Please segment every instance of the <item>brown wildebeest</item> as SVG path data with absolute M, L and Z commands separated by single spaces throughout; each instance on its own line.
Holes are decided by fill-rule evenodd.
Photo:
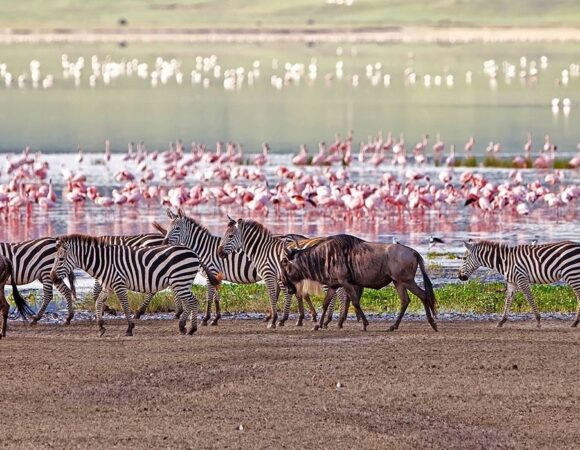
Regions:
M 286 257 L 281 260 L 281 283 L 291 292 L 295 292 L 297 282 L 307 279 L 326 285 L 330 288 L 324 301 L 323 309 L 319 324 L 314 329 L 322 327 L 330 297 L 338 287 L 344 288 L 348 301 L 352 301 L 353 305 L 363 321 L 363 329 L 366 330 L 368 322 L 360 306 L 360 299 L 363 288 L 379 289 L 393 282 L 401 301 L 401 308 L 395 323 L 390 328 L 390 332 L 397 329 L 410 301 L 407 289 L 419 297 L 425 308 L 427 319 L 433 329 L 437 332 L 437 327 L 433 317 L 436 313 L 436 300 L 432 284 L 426 272 L 423 259 L 417 251 L 400 244 L 392 244 L 370 243 L 350 235 L 342 234 L 327 238 L 318 245 L 308 248 L 287 248 Z M 425 291 L 415 283 L 415 276 L 418 266 L 423 276 Z M 346 314 L 342 314 L 339 324 L 344 322 Z
M 21 296 L 14 281 L 12 263 L 6 257 L 0 256 L 0 335 L 0 339 L 6 336 L 8 316 L 10 306 L 5 297 L 4 292 L 4 287 L 10 278 L 13 291 L 13 296 L 17 309 L 24 320 L 29 315 L 33 314 L 33 312 L 28 306 L 25 300 Z

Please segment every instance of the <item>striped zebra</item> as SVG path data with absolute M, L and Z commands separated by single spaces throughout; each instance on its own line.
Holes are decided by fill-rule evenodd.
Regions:
M 68 314 L 65 324 L 69 324 L 74 316 L 73 298 L 76 302 L 76 293 L 74 289 L 74 273 L 69 274 L 70 290 L 62 280 L 55 281 L 51 280 L 50 272 L 56 256 L 56 238 L 46 237 L 38 239 L 14 243 L 0 243 L 0 254 L 10 261 L 14 272 L 13 281 L 15 285 L 28 284 L 39 280 L 42 284 L 42 295 L 43 301 L 40 308 L 33 318 L 32 325 L 40 320 L 53 297 L 53 285 L 63 295 L 67 303 Z
M 209 230 L 194 219 L 187 216 L 180 207 L 175 215 L 169 208 L 166 213 L 171 220 L 170 227 L 166 231 L 160 224 L 154 224 L 155 228 L 166 235 L 166 243 L 185 245 L 193 250 L 210 270 L 222 274 L 223 279 L 234 283 L 247 284 L 255 283 L 261 280 L 254 265 L 244 252 L 237 252 L 229 254 L 225 259 L 218 256 L 218 249 L 221 238 L 212 234 Z M 206 325 L 211 316 L 211 303 L 215 301 L 216 315 L 210 325 L 217 325 L 218 321 L 221 316 L 219 292 L 208 283 L 208 292 L 206 313 L 201 325 Z M 273 235 L 277 238 L 294 240 L 298 239 L 301 243 L 308 238 L 300 235 Z M 297 326 L 302 326 L 304 318 L 304 312 L 302 298 L 298 298 L 300 312 Z M 316 321 L 316 312 L 309 296 L 304 297 L 309 307 L 313 321 Z M 288 317 L 280 320 L 279 325 L 283 326 Z M 270 320 L 269 316 L 266 320 Z
M 0 339 L 6 336 L 8 318 L 10 306 L 5 297 L 4 289 L 7 282 L 11 280 L 14 301 L 18 311 L 24 320 L 26 320 L 27 315 L 32 312 L 26 302 L 21 296 L 15 283 L 14 270 L 13 266 L 9 259 L 3 256 L 0 256 Z
M 514 295 L 518 290 L 523 292 L 532 309 L 536 319 L 537 327 L 540 327 L 540 315 L 530 288 L 530 284 L 546 284 L 563 280 L 574 290 L 579 304 L 575 321 L 571 325 L 575 328 L 580 321 L 580 244 L 570 241 L 563 241 L 540 245 L 522 245 L 512 246 L 490 241 L 480 241 L 475 243 L 465 242 L 467 253 L 459 272 L 459 279 L 465 282 L 478 267 L 482 266 L 494 269 L 506 277 L 507 285 L 507 292 L 503 315 L 497 327 L 501 327 L 506 321 Z
M 191 313 L 191 327 L 188 334 L 193 334 L 197 329 L 198 300 L 191 292 L 191 285 L 201 266 L 199 259 L 194 252 L 184 246 L 158 246 L 138 248 L 106 244 L 99 238 L 82 235 L 69 235 L 58 238 L 57 247 L 57 255 L 51 274 L 56 279 L 66 276 L 76 268 L 80 268 L 99 280 L 103 288 L 96 302 L 97 325 L 101 336 L 106 332 L 102 317 L 103 304 L 108 292 L 115 292 L 123 308 L 128 324 L 126 335 L 131 337 L 134 326 L 128 304 L 128 290 L 144 293 L 153 293 L 169 288 L 182 303 L 184 311 L 179 323 L 179 331 L 184 335 L 186 322 Z M 209 271 L 210 281 L 215 284 L 219 283 Z
M 229 217 L 229 222 L 218 249 L 218 256 L 225 258 L 241 250 L 247 255 L 256 266 L 258 274 L 265 284 L 270 300 L 270 323 L 267 328 L 275 328 L 277 319 L 277 302 L 281 289 L 284 295 L 285 299 L 283 317 L 278 325 L 283 325 L 288 317 L 291 304 L 291 296 L 285 288 L 281 288 L 280 281 L 281 268 L 280 263 L 287 251 L 287 240 L 274 235 L 262 225 L 255 221 L 239 219 L 237 222 Z M 305 248 L 323 241 L 325 238 L 314 238 L 296 242 Z M 303 317 L 302 295 L 297 295 L 300 318 Z
M 105 243 L 111 245 L 122 245 L 137 248 L 162 245 L 164 244 L 164 236 L 159 233 L 144 233 L 146 234 L 128 235 L 110 235 L 100 236 L 100 239 Z M 143 314 L 155 294 L 149 293 L 146 297 L 145 301 L 134 317 L 139 318 Z M 98 280 L 96 280 L 93 289 L 93 299 L 96 300 L 100 294 L 102 288 Z M 178 319 L 183 311 L 181 303 L 176 298 L 176 316 Z M 116 311 L 105 303 L 103 311 L 115 315 Z

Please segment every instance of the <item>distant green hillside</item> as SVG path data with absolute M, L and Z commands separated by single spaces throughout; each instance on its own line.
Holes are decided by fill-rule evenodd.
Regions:
M 146 0 L 28 0 L 24 1 L 0 0 L 0 28 L 29 28 L 33 29 L 119 27 L 119 19 L 126 19 L 126 28 L 192 28 L 209 27 L 213 28 L 244 27 L 252 28 L 315 27 L 351 26 L 356 27 L 406 25 L 424 25 L 445 26 L 458 25 L 481 26 L 580 26 L 580 4 L 578 0 L 353 0 L 353 6 L 330 5 L 324 0 Z

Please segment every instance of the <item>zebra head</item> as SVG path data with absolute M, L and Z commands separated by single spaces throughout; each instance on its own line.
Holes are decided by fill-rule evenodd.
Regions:
M 463 263 L 460 269 L 458 274 L 458 278 L 462 281 L 467 281 L 470 275 L 478 269 L 482 265 L 482 261 L 480 260 L 479 249 L 478 245 L 470 242 L 464 241 L 464 244 L 467 250 L 466 254 L 464 257 Z
M 71 242 L 65 240 L 57 239 L 56 244 L 56 256 L 50 275 L 52 280 L 56 282 L 68 276 L 72 273 L 74 273 L 74 268 L 78 266 L 78 264 L 74 256 L 74 253 L 70 251 Z
M 218 256 L 222 258 L 226 258 L 230 254 L 240 251 L 242 249 L 243 241 L 243 237 L 241 227 L 243 220 L 241 218 L 236 221 L 228 216 L 229 222 L 223 237 L 218 248 Z
M 175 244 L 187 245 L 188 237 L 189 237 L 188 222 L 185 213 L 180 207 L 176 215 L 168 207 L 167 214 L 171 221 L 170 227 L 168 229 L 164 241 L 165 244 L 177 245 Z

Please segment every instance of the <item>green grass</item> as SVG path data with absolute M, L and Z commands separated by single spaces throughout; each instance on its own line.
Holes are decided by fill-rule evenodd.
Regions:
M 324 0 L 144 0 L 32 0 L 23 1 L 0 0 L 0 27 L 43 29 L 52 28 L 64 28 L 119 27 L 119 19 L 124 18 L 127 22 L 126 28 L 187 28 L 206 27 L 217 28 L 240 27 L 248 28 L 307 27 L 331 27 L 337 25 L 357 27 L 403 25 L 420 25 L 443 26 L 461 25 L 470 26 L 490 25 L 505 26 L 567 26 L 580 24 L 580 11 L 575 0 L 532 1 L 528 0 L 458 0 L 438 1 L 416 0 L 355 0 L 351 7 L 327 5 Z
M 452 284 L 436 289 L 439 312 L 482 313 L 502 313 L 505 295 L 505 285 L 501 283 L 481 283 L 477 281 L 471 281 L 466 283 Z M 265 312 L 269 306 L 264 284 L 244 285 L 223 284 L 220 291 L 222 312 Z M 541 312 L 575 312 L 577 305 L 576 298 L 572 290 L 566 286 L 537 285 L 531 289 Z M 366 289 L 361 304 L 366 312 L 383 313 L 393 313 L 399 310 L 399 299 L 395 290 L 391 286 L 379 291 Z M 149 308 L 149 312 L 169 312 L 174 310 L 173 294 L 164 292 L 156 295 Z M 529 305 L 521 294 L 517 294 L 512 305 L 512 312 L 530 312 Z M 205 308 L 205 289 L 200 286 L 194 286 L 194 292 L 200 301 L 200 312 Z M 144 297 L 138 294 L 130 294 L 130 306 L 134 311 L 139 307 Z M 418 299 L 411 295 L 412 301 L 408 311 L 417 312 L 424 311 Z M 95 309 L 90 294 L 81 301 L 80 308 L 90 310 Z M 108 304 L 120 311 L 120 305 L 115 297 L 109 299 Z M 313 297 L 317 309 L 321 307 L 322 297 Z M 284 300 L 281 296 L 278 304 L 281 309 Z M 292 310 L 296 312 L 296 305 L 293 301 Z

